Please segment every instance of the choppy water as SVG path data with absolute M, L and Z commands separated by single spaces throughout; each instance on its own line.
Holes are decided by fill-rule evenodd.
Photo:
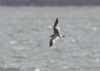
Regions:
M 0 7 L 0 71 L 100 71 L 100 7 L 45 7 L 41 8 L 37 7 L 19 7 L 21 8 L 15 7 Z M 53 32 L 52 33 L 52 29 L 49 28 L 52 27 L 55 21 L 55 18 L 58 17 L 60 22 L 61 34 L 63 34 L 67 36 L 58 40 L 53 48 L 49 48 L 49 43 L 50 37 L 49 37 Z

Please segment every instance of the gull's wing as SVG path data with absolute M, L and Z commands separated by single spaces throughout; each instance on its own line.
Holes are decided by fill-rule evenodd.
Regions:
M 52 37 L 50 41 L 49 47 L 53 46 L 54 42 L 55 44 L 55 38 L 57 37 Z
M 54 33 L 54 34 L 59 35 L 59 31 L 57 27 L 58 23 L 58 18 L 57 18 L 53 27 Z
M 50 48 L 53 44 L 53 39 L 51 39 L 50 42 L 49 46 Z
M 53 46 L 53 45 L 56 41 L 57 39 L 58 41 L 59 37 L 52 37 L 50 41 L 49 47 Z
M 58 18 L 57 18 L 53 27 L 54 28 L 57 26 L 58 22 Z

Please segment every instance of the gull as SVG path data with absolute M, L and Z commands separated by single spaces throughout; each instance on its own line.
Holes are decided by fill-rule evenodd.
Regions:
M 53 31 L 54 31 L 53 35 L 50 36 L 51 38 L 50 42 L 49 47 L 53 46 L 53 45 L 56 41 L 57 40 L 61 37 L 66 37 L 64 35 L 60 35 L 60 30 L 58 26 L 57 26 L 59 22 L 57 17 L 53 27 Z

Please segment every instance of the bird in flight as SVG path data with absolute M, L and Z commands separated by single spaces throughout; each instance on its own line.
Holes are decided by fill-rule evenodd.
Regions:
M 60 35 L 60 31 L 59 33 L 60 30 L 58 26 L 57 26 L 59 22 L 58 19 L 57 17 L 53 27 L 53 31 L 54 31 L 53 35 L 50 36 L 51 38 L 50 42 L 49 47 L 53 46 L 53 45 L 56 41 L 57 39 L 58 41 L 59 37 L 66 37 L 64 35 Z

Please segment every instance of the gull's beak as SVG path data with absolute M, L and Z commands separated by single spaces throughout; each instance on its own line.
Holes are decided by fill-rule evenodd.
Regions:
M 65 37 L 65 35 L 61 36 L 64 37 Z

